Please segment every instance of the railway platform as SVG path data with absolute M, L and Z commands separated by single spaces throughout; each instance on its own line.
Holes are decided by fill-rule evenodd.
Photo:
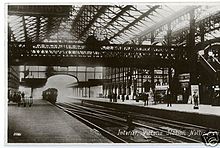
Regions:
M 89 127 L 76 119 L 70 116 L 66 113 L 46 101 L 40 99 L 36 99 L 31 107 L 18 107 L 16 103 L 8 103 L 8 133 L 7 131 L 8 137 L 8 144 L 19 143 L 110 143 L 111 141 L 104 137 L 98 132 Z
M 110 106 L 117 108 L 119 108 L 130 111 L 135 111 L 139 113 L 142 113 L 171 120 L 179 121 L 202 126 L 210 128 L 219 129 L 220 129 L 219 122 L 220 124 L 220 106 L 215 106 L 199 104 L 199 109 L 195 109 L 193 108 L 193 104 L 172 104 L 172 107 L 167 107 L 167 104 L 156 104 L 156 106 L 153 102 L 149 102 L 149 104 L 145 106 L 143 101 L 136 102 L 135 100 L 125 100 L 123 103 L 121 99 L 117 99 L 117 102 L 112 102 L 107 98 L 85 98 L 79 97 L 75 98 L 69 97 L 67 100 L 71 102 L 72 101 L 76 99 L 84 100 L 84 102 L 101 105 Z

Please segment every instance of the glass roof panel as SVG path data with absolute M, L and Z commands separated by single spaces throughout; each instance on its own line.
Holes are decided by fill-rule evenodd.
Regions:
M 178 5 L 174 4 L 164 5 L 163 4 L 158 7 L 155 5 L 144 5 L 142 4 L 138 5 L 134 5 L 130 6 L 124 5 L 116 5 L 106 6 L 109 7 L 96 18 L 95 17 L 97 13 L 90 13 L 94 10 L 99 10 L 101 6 L 90 6 L 85 8 L 83 5 L 73 5 L 69 13 L 69 16 L 61 18 L 50 18 L 47 16 L 40 16 L 39 22 L 36 16 L 24 16 L 25 22 L 25 27 L 21 16 L 11 15 L 8 16 L 8 21 L 11 31 L 14 35 L 16 41 L 25 41 L 25 31 L 28 37 L 34 40 L 38 35 L 41 41 L 52 40 L 56 41 L 57 39 L 67 41 L 77 42 L 76 35 L 77 30 L 75 29 L 80 29 L 80 25 L 84 24 L 83 29 L 88 26 L 87 35 L 93 35 L 96 30 L 101 28 L 105 30 L 106 36 L 107 38 L 111 39 L 111 43 L 123 43 L 131 40 L 138 36 L 147 30 L 154 27 L 164 21 L 173 16 L 185 8 L 190 6 L 184 5 Z M 206 17 L 220 12 L 220 5 L 203 5 L 196 9 L 196 21 L 201 20 Z M 189 26 L 189 16 L 183 16 L 173 22 L 172 27 L 172 32 L 177 32 L 181 29 L 185 28 Z M 166 35 L 165 29 L 158 30 L 157 37 L 161 38 Z M 77 17 L 84 17 L 84 19 L 79 19 L 79 22 L 75 22 Z M 83 14 L 86 14 L 86 10 L 92 16 L 83 16 Z M 212 32 L 212 36 L 219 36 L 214 34 L 217 32 Z M 82 38 L 86 39 L 86 35 L 83 35 Z M 74 23 L 78 24 L 78 26 L 73 26 Z M 93 24 L 89 24 L 90 21 Z M 37 27 L 39 24 L 39 28 Z

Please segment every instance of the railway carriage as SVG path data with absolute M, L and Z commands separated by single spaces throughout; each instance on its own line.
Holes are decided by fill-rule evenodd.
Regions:
M 48 89 L 42 92 L 43 101 L 44 100 L 46 100 L 52 103 L 53 104 L 55 104 L 57 100 L 58 90 L 54 88 L 48 88 Z

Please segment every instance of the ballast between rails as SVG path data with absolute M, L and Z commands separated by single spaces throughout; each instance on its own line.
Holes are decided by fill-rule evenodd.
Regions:
M 67 113 L 73 116 L 82 121 L 88 125 L 92 127 L 93 127 L 99 131 L 105 136 L 109 138 L 111 140 L 118 143 L 127 143 L 126 141 L 118 137 L 104 129 L 100 127 L 85 119 L 70 111 L 61 106 L 56 104 L 56 106 L 60 108 L 66 112 Z
M 153 127 L 147 126 L 143 124 L 137 122 L 133 122 L 133 124 L 139 126 L 147 128 L 153 130 L 161 132 L 166 134 L 170 134 L 165 130 L 161 129 L 157 129 Z M 178 135 L 169 135 L 173 137 L 174 137 L 174 136 L 188 141 L 194 143 L 200 143 L 200 141 L 189 138 L 184 136 Z M 80 105 L 75 105 L 74 103 L 74 106 L 78 106 Z M 105 114 L 109 116 L 111 114 Z M 122 120 L 124 119 L 122 118 L 118 117 Z M 86 108 L 83 106 L 84 107 L 81 106 L 79 107 Z M 132 115 L 132 113 L 129 114 Z
M 107 119 L 103 119 L 104 118 L 112 119 L 113 120 L 117 120 L 121 122 L 125 122 L 127 121 L 123 118 L 119 117 L 109 114 L 100 112 L 101 111 L 96 111 L 92 110 L 87 107 L 82 106 L 74 104 L 67 103 L 63 103 L 66 105 L 70 108 L 75 108 L 80 109 L 87 110 L 87 113 L 83 112 L 79 113 L 80 112 L 76 111 L 76 114 L 82 114 L 87 116 L 91 116 L 92 114 L 93 118 L 95 116 L 101 116 L 103 117 L 101 120 L 105 120 Z M 189 138 L 184 136 L 176 135 L 170 135 L 169 137 L 165 136 L 162 137 L 154 136 L 152 137 L 159 139 L 161 142 L 161 140 L 165 142 L 182 141 L 182 142 L 186 141 L 192 143 L 200 143 L 200 141 Z M 154 131 L 158 131 L 165 134 L 163 135 L 166 135 L 168 132 L 162 129 L 157 129 L 153 127 L 148 126 L 137 122 L 133 122 L 133 126 L 134 125 L 138 127 L 143 127 L 147 129 L 153 130 Z M 176 140 L 176 138 L 178 139 L 182 139 L 180 140 Z M 106 121 L 110 122 L 109 121 L 109 120 Z M 91 112 L 88 112 L 89 111 Z M 101 114 L 103 115 L 100 115 Z
M 124 118 L 118 119 L 114 118 L 106 116 L 102 116 L 102 118 L 101 118 L 97 116 L 101 116 L 99 114 L 89 113 L 90 112 L 84 113 L 79 113 L 79 111 L 77 111 L 74 113 L 80 116 L 80 117 L 84 119 L 85 118 L 81 117 L 81 115 L 83 116 L 92 117 L 94 119 L 98 119 L 103 121 L 108 122 L 119 125 L 127 126 L 128 125 L 123 122 L 125 122 L 127 121 L 123 119 Z M 172 141 L 165 139 L 161 137 L 152 135 L 152 137 L 158 141 L 166 143 L 172 143 Z M 65 109 L 70 111 L 70 112 L 74 110 L 70 109 L 70 110 L 66 108 Z M 123 123 L 118 123 L 119 122 L 117 121 L 122 122 L 124 123 L 122 124 Z M 68 105 L 64 103 L 64 104 L 61 105 Z M 75 106 L 72 105 L 73 109 Z M 108 118 L 110 119 L 105 119 Z M 111 119 L 113 120 L 108 120 Z M 69 104 L 68 106 L 70 106 Z M 118 137 L 117 135 L 116 137 Z

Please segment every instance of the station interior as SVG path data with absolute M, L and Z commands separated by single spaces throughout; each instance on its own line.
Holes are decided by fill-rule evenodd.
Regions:
M 20 94 L 24 93 L 26 99 L 32 99 L 33 102 L 32 109 L 38 100 L 45 100 L 44 96 L 52 89 L 57 89 L 56 101 L 51 104 L 62 102 L 70 102 L 76 98 L 88 100 L 110 102 L 114 104 L 119 103 L 123 106 L 124 102 L 148 108 L 142 102 L 143 96 L 147 93 L 147 102 L 149 107 L 159 106 L 159 111 L 161 106 L 167 109 L 167 98 L 169 89 L 172 103 L 171 111 L 174 107 L 176 112 L 184 112 L 188 110 L 193 113 L 202 110 L 201 114 L 208 114 L 207 117 L 215 111 L 216 120 L 219 120 L 220 107 L 220 4 L 203 5 L 153 4 L 146 4 L 144 5 L 139 4 L 129 5 L 19 5 L 7 5 L 7 49 L 8 60 L 7 62 L 8 110 L 17 102 L 13 98 L 14 94 Z M 198 98 L 197 103 L 198 109 L 193 108 L 195 100 L 194 94 L 197 94 Z M 217 125 L 205 122 L 201 125 L 217 128 Z M 13 114 L 15 107 L 13 111 L 9 111 L 9 119 L 15 118 Z M 9 142 L 16 142 L 16 138 L 9 137 Z M 200 121 L 200 117 L 194 117 Z M 187 119 L 191 116 L 186 115 Z

